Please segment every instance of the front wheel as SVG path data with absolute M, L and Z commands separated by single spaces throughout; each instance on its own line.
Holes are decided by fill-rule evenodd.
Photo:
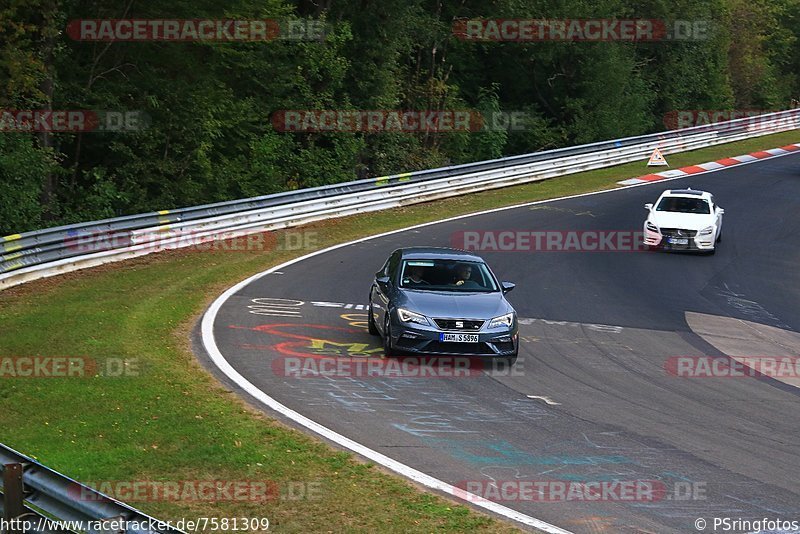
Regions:
M 374 320 L 374 316 L 371 298 L 370 299 L 370 303 L 368 309 L 368 333 L 375 336 L 379 335 L 379 332 L 375 324 Z
M 397 356 L 397 351 L 391 346 L 391 339 L 390 320 L 389 313 L 387 310 L 384 326 L 383 339 L 383 343 L 384 355 L 388 357 Z

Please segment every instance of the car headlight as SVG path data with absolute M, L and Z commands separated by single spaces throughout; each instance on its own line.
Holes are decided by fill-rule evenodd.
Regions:
M 490 329 L 494 328 L 503 327 L 510 327 L 513 325 L 514 317 L 514 313 L 513 312 L 491 319 L 489 326 Z
M 398 316 L 402 322 L 409 323 L 413 323 L 430 326 L 430 322 L 428 320 L 426 316 L 413 312 L 403 308 L 397 308 Z
M 652 223 L 649 220 L 648 222 L 647 220 L 646 225 L 647 230 L 658 233 L 659 231 L 657 227 Z
M 713 226 L 709 226 L 709 227 L 703 229 L 698 233 L 701 235 L 709 235 L 714 231 L 714 227 Z

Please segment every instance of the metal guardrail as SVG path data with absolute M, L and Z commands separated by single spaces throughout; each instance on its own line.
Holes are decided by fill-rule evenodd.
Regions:
M 785 111 L 690 128 L 455 166 L 375 178 L 194 207 L 148 213 L 39 230 L 0 238 L 0 289 L 43 277 L 163 250 L 196 244 L 200 240 L 225 239 L 256 232 L 303 224 L 317 220 L 365 212 L 523 183 L 646 159 L 655 147 L 669 154 L 800 128 L 800 109 Z
M 71 479 L 0 443 L 0 466 L 2 470 L 2 498 L 0 502 L 0 513 L 6 528 L 3 534 L 64 534 L 77 531 L 76 526 L 80 522 L 87 534 L 185 534 L 180 530 L 167 526 L 162 522 Z M 72 523 L 72 528 L 64 528 L 68 523 Z M 28 522 L 23 529 L 23 521 Z

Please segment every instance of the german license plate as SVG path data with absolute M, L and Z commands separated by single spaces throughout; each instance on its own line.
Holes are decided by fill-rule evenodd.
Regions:
M 479 337 L 477 334 L 444 333 L 440 333 L 440 341 L 445 342 L 472 343 L 478 343 Z
M 668 242 L 669 244 L 678 245 L 688 245 L 688 238 L 668 238 Z

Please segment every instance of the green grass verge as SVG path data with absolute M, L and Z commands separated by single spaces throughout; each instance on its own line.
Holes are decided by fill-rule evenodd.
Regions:
M 215 250 L 169 252 L 31 283 L 0 292 L 0 356 L 83 356 L 97 359 L 120 358 L 137 360 L 140 376 L 117 378 L 0 378 L 2 441 L 81 481 L 267 480 L 275 482 L 282 491 L 291 483 L 314 484 L 320 498 L 292 500 L 202 502 L 197 500 L 135 502 L 131 503 L 158 518 L 237 517 L 268 517 L 280 531 L 468 531 L 499 532 L 516 530 L 512 526 L 418 489 L 401 479 L 275 421 L 247 406 L 196 363 L 189 346 L 189 333 L 204 308 L 226 288 L 247 277 L 307 251 L 229 252 Z M 637 163 L 436 202 L 436 210 L 425 204 L 318 223 L 307 227 L 316 233 L 318 247 L 441 218 L 518 203 L 616 187 L 616 181 L 648 173 L 642 161 Z M 799 132 L 789 132 L 668 157 L 673 168 L 798 142 Z

